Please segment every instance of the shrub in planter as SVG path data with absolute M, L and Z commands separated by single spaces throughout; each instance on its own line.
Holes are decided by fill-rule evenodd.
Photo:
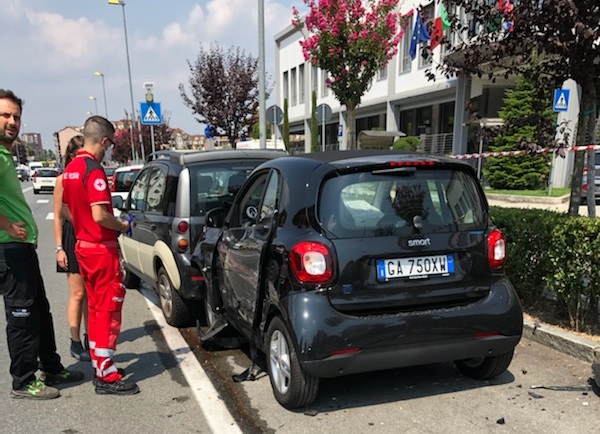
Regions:
M 525 308 L 535 307 L 541 299 L 546 287 L 546 277 L 554 272 L 554 266 L 548 253 L 551 246 L 552 234 L 557 226 L 562 225 L 569 218 L 564 214 L 546 210 L 491 207 L 492 222 L 505 234 L 507 246 L 507 254 L 506 273 L 516 289 Z
M 600 297 L 600 220 L 584 217 L 571 217 L 562 225 L 556 228 L 552 237 L 552 248 L 547 252 L 554 271 L 547 275 L 546 280 L 549 288 L 556 294 L 559 301 L 564 304 L 569 315 L 570 327 L 577 331 L 583 331 L 588 327 L 598 327 L 598 301 Z

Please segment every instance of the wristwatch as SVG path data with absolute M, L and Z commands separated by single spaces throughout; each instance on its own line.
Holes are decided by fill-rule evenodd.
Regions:
M 61 251 L 64 250 L 63 247 L 64 246 L 59 246 L 61 245 L 55 247 L 56 254 L 57 253 Z

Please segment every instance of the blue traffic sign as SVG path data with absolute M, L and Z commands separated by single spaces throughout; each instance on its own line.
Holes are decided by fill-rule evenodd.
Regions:
M 570 94 L 570 89 L 555 89 L 554 93 L 553 106 L 553 111 L 558 112 L 568 111 L 569 98 Z
M 140 102 L 141 121 L 142 125 L 160 125 L 162 122 L 161 107 L 160 103 L 156 102 L 149 103 L 145 102 Z

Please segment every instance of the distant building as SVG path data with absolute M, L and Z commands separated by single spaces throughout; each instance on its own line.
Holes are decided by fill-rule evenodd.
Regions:
M 21 141 L 28 146 L 34 151 L 36 155 L 40 153 L 43 148 L 41 134 L 39 133 L 29 132 L 31 133 L 21 133 Z
M 60 158 L 62 162 L 69 142 L 74 136 L 82 134 L 82 127 L 65 127 L 59 131 L 54 133 L 56 153 Z

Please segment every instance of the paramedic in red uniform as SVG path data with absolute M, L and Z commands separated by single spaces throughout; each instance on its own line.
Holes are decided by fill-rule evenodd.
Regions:
M 113 356 L 121 326 L 121 314 L 125 291 L 119 266 L 119 256 L 116 238 L 118 234 L 128 232 L 129 223 L 120 221 L 113 216 L 112 202 L 106 175 L 100 163 L 103 159 L 107 150 L 113 146 L 114 127 L 108 120 L 100 116 L 92 116 L 86 120 L 83 133 L 84 139 L 83 147 L 68 165 L 63 173 L 63 201 L 72 214 L 76 238 L 76 254 L 84 280 L 88 299 L 89 323 L 89 339 L 90 353 L 95 371 L 94 385 L 96 393 L 126 395 L 137 393 L 139 389 L 136 383 L 122 379 L 124 372 L 115 366 Z

